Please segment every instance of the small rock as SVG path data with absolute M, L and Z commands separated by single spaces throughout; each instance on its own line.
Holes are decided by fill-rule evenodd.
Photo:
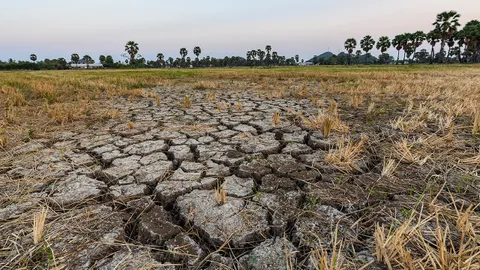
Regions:
M 282 270 L 295 269 L 296 265 L 296 255 L 297 249 L 288 240 L 280 238 L 276 238 L 272 239 L 268 239 L 260 245 L 252 250 L 249 254 L 239 259 L 239 269 L 244 270 L 267 270 L 271 269 Z
M 178 226 L 172 223 L 170 214 L 163 209 L 162 207 L 158 206 L 154 206 L 151 210 L 146 213 L 142 214 L 139 218 L 138 227 L 138 239 L 141 243 L 146 244 L 162 245 L 168 240 L 174 237 L 182 231 L 181 227 Z

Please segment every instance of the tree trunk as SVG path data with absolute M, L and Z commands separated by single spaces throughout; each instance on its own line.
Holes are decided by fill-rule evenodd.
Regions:
M 368 57 L 368 52 L 366 52 L 365 57 L 365 63 L 364 63 L 366 66 Z
M 431 55 L 430 60 L 430 64 L 433 64 L 433 61 L 435 56 L 434 45 L 432 45 Z
M 348 64 L 349 65 L 351 65 L 351 53 L 349 53 Z
M 443 39 L 442 38 L 441 44 L 440 55 L 441 59 L 441 63 L 445 63 L 445 54 L 444 56 L 446 41 Z
M 398 51 L 396 65 L 400 64 L 399 63 L 399 60 L 400 50 L 396 50 Z
M 450 58 L 449 57 L 451 49 L 451 48 L 449 45 L 448 51 L 446 56 L 447 58 L 447 62 L 448 62 Z
M 402 62 L 402 66 L 403 65 L 405 64 L 406 52 L 404 49 L 404 54 Z

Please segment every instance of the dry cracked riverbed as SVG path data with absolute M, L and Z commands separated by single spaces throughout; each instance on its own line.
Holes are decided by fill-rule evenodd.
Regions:
M 24 183 L 1 190 L 11 201 L 0 210 L 2 248 L 0 265 L 35 265 L 45 267 L 59 265 L 67 269 L 183 269 L 187 268 L 230 269 L 318 269 L 315 249 L 330 248 L 337 232 L 345 247 L 340 256 L 348 257 L 353 269 L 371 262 L 369 267 L 382 269 L 374 255 L 373 230 L 362 227 L 356 221 L 365 214 L 367 205 L 390 207 L 389 202 L 397 200 L 407 205 L 413 203 L 402 195 L 380 199 L 370 195 L 366 186 L 351 181 L 323 159 L 327 151 L 335 146 L 335 138 L 324 138 L 321 132 L 310 130 L 297 121 L 294 112 L 301 110 L 304 115 L 315 115 L 318 109 L 310 100 L 288 99 L 265 100 L 252 92 L 217 92 L 216 102 L 207 102 L 207 91 L 197 91 L 191 94 L 191 108 L 184 108 L 184 95 L 158 89 L 162 102 L 159 106 L 148 100 L 129 101 L 121 98 L 113 107 L 120 111 L 120 118 L 107 120 L 102 126 L 79 132 L 63 132 L 48 140 L 36 140 L 11 151 L 10 162 L 0 166 L 0 175 L 8 184 L 24 178 Z M 46 245 L 34 245 L 32 234 L 32 215 L 26 213 L 40 206 L 48 208 L 44 240 Z M 356 176 L 366 182 L 378 180 L 380 160 L 363 159 L 356 164 L 364 173 Z M 223 203 L 218 203 L 215 190 L 222 186 L 227 195 Z M 276 126 L 272 118 L 275 112 L 280 112 L 280 120 Z M 361 223 L 373 224 L 376 210 L 370 210 L 372 220 Z M 362 134 L 352 134 L 352 138 L 360 138 Z

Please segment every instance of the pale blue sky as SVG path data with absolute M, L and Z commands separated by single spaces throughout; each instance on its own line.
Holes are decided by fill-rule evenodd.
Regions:
M 323 0 L 206 0 L 202 1 L 184 0 L 169 1 L 163 0 L 81 0 L 0 0 L 0 60 L 14 59 L 27 60 L 31 53 L 36 53 L 39 59 L 64 57 L 69 60 L 72 53 L 89 54 L 96 60 L 100 54 L 110 54 L 119 61 L 126 41 L 135 40 L 140 46 L 140 52 L 145 58 L 153 60 L 158 52 L 163 52 L 166 56 L 179 57 L 179 48 L 186 47 L 191 55 L 193 47 L 197 45 L 202 48 L 202 56 L 222 57 L 226 55 L 245 55 L 246 50 L 264 48 L 268 43 L 281 55 L 291 56 L 298 54 L 306 60 L 329 49 L 335 53 L 343 50 L 345 38 L 354 37 L 359 40 L 368 33 L 377 39 L 381 35 L 393 36 L 400 33 L 420 30 L 429 31 L 437 13 L 447 10 L 456 10 L 462 15 L 461 20 L 462 25 L 473 19 L 480 19 L 480 0 L 405 0 L 401 1 L 385 0 L 366 0 L 362 1 L 346 0 L 327 1 Z

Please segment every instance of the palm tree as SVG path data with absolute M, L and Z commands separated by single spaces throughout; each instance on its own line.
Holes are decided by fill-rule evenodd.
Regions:
M 465 30 L 463 29 L 459 31 L 454 35 L 454 40 L 457 41 L 458 47 L 458 52 L 457 57 L 458 55 L 458 60 L 461 64 L 462 60 L 462 52 L 461 50 L 464 45 L 466 45 L 465 32 Z M 479 32 L 480 34 L 480 31 Z
M 34 54 L 31 54 L 30 56 L 30 60 L 34 62 L 36 62 L 37 58 L 38 57 Z
M 100 55 L 99 58 L 100 63 L 103 65 L 105 63 L 106 59 L 107 58 L 103 55 Z
M 197 47 L 194 47 L 193 52 L 195 56 L 196 54 L 196 60 L 198 63 L 198 58 L 201 53 L 201 48 L 199 46 L 195 46 Z
M 402 64 L 405 64 L 405 60 L 407 53 L 410 54 L 412 53 L 412 43 L 413 35 L 410 33 L 406 33 L 402 35 L 404 37 L 401 42 L 404 52 L 403 61 L 402 59 Z
M 295 57 L 294 57 L 297 64 L 299 63 L 299 55 L 297 54 L 296 53 Z
M 89 67 L 89 65 L 92 60 L 92 59 L 93 58 L 88 55 L 84 55 L 82 59 L 84 60 L 87 66 L 87 70 Z
M 168 58 L 168 62 L 171 68 L 172 64 L 173 66 L 174 59 L 171 57 Z
M 270 53 L 272 49 L 271 45 L 266 45 L 265 50 L 267 53 L 267 54 L 271 54 Z
M 139 47 L 137 43 L 133 41 L 128 41 L 125 46 L 125 50 L 128 54 L 130 57 L 130 62 L 129 60 L 130 65 L 134 66 L 135 62 L 135 58 L 139 51 Z
M 263 61 L 265 56 L 265 51 L 263 51 L 260 49 L 257 50 L 257 55 L 259 58 L 260 63 L 263 65 Z
M 278 61 L 278 53 L 275 51 L 273 51 L 272 54 L 272 60 L 274 64 L 275 65 Z
M 157 56 L 157 61 L 160 67 L 161 64 L 162 66 L 163 64 L 164 54 L 162 53 L 158 53 Z
M 79 62 L 80 58 L 78 54 L 75 53 L 71 55 L 71 61 L 75 63 L 77 66 L 78 64 L 78 60 Z
M 181 48 L 179 52 L 179 53 L 181 57 L 182 66 L 185 66 L 185 58 L 188 54 L 188 50 L 185 48 Z
M 396 65 L 398 65 L 399 61 L 400 50 L 403 48 L 403 41 L 405 38 L 405 37 L 402 33 L 401 35 L 394 36 L 396 37 L 392 40 L 392 46 L 396 48 L 398 52 L 397 54 L 397 58 Z
M 349 57 L 348 62 L 349 66 L 351 63 L 351 55 L 352 53 L 355 49 L 357 45 L 357 41 L 353 38 L 350 38 L 346 40 L 344 45 L 345 49 L 348 53 Z
M 266 45 L 265 49 L 266 53 L 266 59 L 267 65 L 270 65 L 271 59 L 271 55 L 270 53 L 272 49 L 271 45 Z
M 356 50 L 355 55 L 356 62 L 358 65 L 359 61 L 359 60 L 362 54 L 362 51 L 360 50 Z
M 181 48 L 179 53 L 180 53 L 181 56 L 184 61 L 185 59 L 185 58 L 188 54 L 188 50 L 185 48 Z
M 413 40 L 414 50 L 413 54 L 415 54 L 417 50 L 423 43 L 426 39 L 426 34 L 422 31 L 415 31 L 417 32 L 413 33 Z
M 455 33 L 460 25 L 459 20 L 460 16 L 457 12 L 452 10 L 453 11 L 446 11 L 438 14 L 436 20 L 433 24 L 440 33 L 441 49 L 440 48 L 441 61 L 444 62 L 445 47 L 446 43 Z
M 383 36 L 381 37 L 380 37 L 377 44 L 376 43 L 376 48 L 380 50 L 383 55 L 391 46 L 391 43 L 388 37 L 387 36 Z
M 441 34 L 440 33 L 438 29 L 436 28 L 428 33 L 426 37 L 428 41 L 432 48 L 431 51 L 431 55 L 430 64 L 432 64 L 435 57 L 435 51 L 434 49 L 437 42 L 439 42 Z
M 360 43 L 360 48 L 361 46 L 362 50 L 366 52 L 365 63 L 366 64 L 367 64 L 367 60 L 369 55 L 369 51 L 374 48 L 375 42 L 375 41 L 369 34 L 362 39 Z

